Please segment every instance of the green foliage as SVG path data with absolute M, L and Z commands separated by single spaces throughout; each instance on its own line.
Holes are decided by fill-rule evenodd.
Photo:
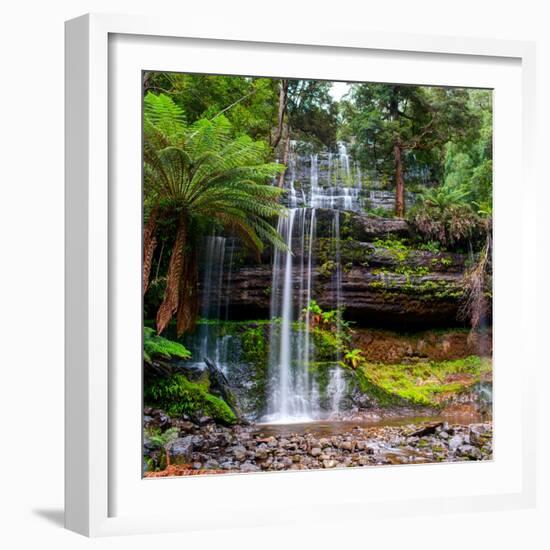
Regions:
M 192 123 L 200 119 L 211 119 L 222 112 L 229 120 L 237 135 L 247 134 L 254 138 L 269 142 L 269 134 L 276 122 L 278 96 L 277 81 L 269 78 L 256 78 L 215 75 L 152 72 L 145 75 L 145 90 L 158 94 L 165 93 L 185 112 L 188 122 Z
M 369 83 L 353 85 L 350 99 L 342 105 L 342 114 L 355 140 L 354 154 L 368 167 L 376 166 L 377 171 L 384 175 L 394 174 L 394 146 L 398 143 L 404 152 L 405 169 L 409 181 L 419 177 L 415 175 L 422 167 L 429 166 L 432 179 L 439 179 L 445 170 L 441 164 L 442 150 L 449 141 L 471 141 L 479 132 L 481 114 L 472 106 L 470 92 L 464 89 L 380 84 Z
M 418 204 L 410 214 L 410 220 L 420 234 L 427 240 L 439 242 L 442 246 L 450 248 L 464 245 L 474 242 L 483 241 L 487 231 L 487 223 L 472 208 L 468 201 L 469 191 L 464 187 L 454 187 L 450 184 L 445 184 L 437 188 L 426 190 Z
M 211 394 L 208 390 L 207 384 L 189 381 L 183 374 L 178 373 L 166 378 L 158 378 L 144 386 L 144 404 L 159 407 L 166 411 L 170 416 L 177 417 L 185 413 L 192 416 L 206 415 L 223 424 L 234 424 L 237 419 L 235 414 L 224 400 Z
M 451 208 L 466 205 L 469 192 L 466 188 L 457 184 L 445 183 L 445 184 L 437 187 L 425 190 L 422 194 L 421 198 L 421 202 L 428 207 L 438 209 L 442 211 Z
M 360 363 L 364 361 L 363 353 L 361 349 L 356 348 L 349 351 L 345 354 L 344 358 L 354 369 L 358 367 Z
M 145 431 L 145 435 L 153 446 L 167 450 L 174 441 L 178 438 L 179 432 L 178 428 L 172 427 L 163 432 L 159 428 Z
M 332 275 L 336 269 L 337 265 L 335 261 L 331 260 L 328 260 L 318 267 L 318 272 L 321 277 L 328 277 L 332 276 Z
M 363 378 L 361 380 L 364 391 L 378 392 L 378 396 L 383 396 L 385 404 L 402 401 L 415 405 L 437 407 L 451 396 L 469 389 L 492 372 L 492 363 L 490 359 L 477 356 L 470 356 L 463 359 L 449 361 L 422 363 L 407 365 L 399 364 L 395 365 L 363 363 L 358 370 Z
M 454 141 L 447 143 L 445 149 L 444 184 L 456 187 L 464 187 L 468 190 L 470 200 L 479 203 L 490 203 L 492 198 L 492 99 L 490 91 L 470 90 L 468 107 L 475 116 L 478 122 L 478 130 L 471 139 Z
M 338 108 L 329 93 L 332 83 L 327 81 L 311 80 L 290 80 L 288 88 L 288 120 L 294 138 L 312 143 L 317 146 L 332 147 L 336 146 L 336 136 L 338 124 Z
M 222 115 L 212 120 L 200 119 L 190 125 L 185 125 L 182 111 L 165 94 L 155 95 L 149 92 L 144 100 L 145 160 L 144 169 L 145 197 L 147 202 L 160 202 L 165 207 L 171 206 L 186 210 L 189 217 L 198 216 L 231 228 L 241 236 L 246 244 L 257 250 L 263 249 L 263 240 L 284 246 L 274 228 L 267 220 L 283 212 L 284 208 L 277 202 L 282 190 L 266 183 L 283 169 L 280 164 L 262 162 L 266 154 L 265 145 L 245 135 L 235 137 L 230 122 Z
M 144 362 L 151 363 L 153 359 L 160 358 L 169 360 L 174 358 L 181 359 L 189 359 L 191 355 L 190 351 L 185 348 L 182 344 L 157 335 L 152 328 L 144 327 L 143 332 L 143 350 Z
M 241 345 L 242 345 L 245 361 L 257 364 L 265 364 L 268 351 L 268 333 L 269 325 L 263 324 L 247 327 L 244 331 L 240 332 Z
M 335 309 L 335 310 L 324 311 L 315 300 L 311 300 L 307 308 L 304 308 L 301 319 L 309 322 L 315 351 L 315 358 L 319 361 L 333 361 L 337 360 L 345 354 L 350 340 L 350 324 L 342 318 L 343 314 L 342 310 Z
M 310 314 L 315 315 L 319 315 L 319 316 L 323 314 L 323 311 L 319 305 L 315 300 L 310 300 L 309 304 L 308 304 L 307 308 L 304 308 L 303 312 L 306 313 L 309 311 Z
M 439 253 L 441 249 L 441 244 L 437 241 L 426 241 L 428 242 L 423 242 L 418 244 L 418 249 L 420 250 L 424 250 L 436 254 L 434 253 Z
M 366 214 L 373 217 L 387 218 L 391 218 L 394 217 L 394 212 L 383 207 L 377 207 L 375 208 L 367 208 L 366 210 Z
M 373 245 L 378 248 L 382 248 L 388 252 L 396 261 L 401 262 L 406 261 L 409 256 L 410 248 L 406 245 L 404 241 L 400 239 L 376 239 L 373 241 Z

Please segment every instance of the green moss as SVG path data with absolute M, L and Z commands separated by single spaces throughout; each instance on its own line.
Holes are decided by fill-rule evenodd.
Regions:
M 245 362 L 254 366 L 252 373 L 252 378 L 247 390 L 248 397 L 253 404 L 252 408 L 256 411 L 263 410 L 267 393 L 268 373 L 268 365 L 269 343 L 271 324 L 270 320 L 266 322 L 262 321 L 258 323 L 250 323 L 244 326 L 240 326 L 238 332 L 240 339 L 242 354 L 241 358 Z M 275 328 L 279 325 L 278 321 L 274 320 Z
M 340 240 L 338 244 L 340 251 L 340 257 L 343 265 L 351 263 L 353 265 L 361 265 L 367 263 L 374 252 L 373 247 L 363 245 L 365 244 L 350 237 L 345 237 L 341 234 Z M 330 237 L 318 237 L 316 245 L 315 256 L 317 259 L 318 265 L 322 266 L 327 264 L 325 268 L 329 275 L 335 267 L 329 270 L 329 266 L 334 263 L 335 252 L 337 244 L 334 238 Z
M 187 359 L 191 357 L 191 353 L 181 344 L 157 335 L 153 329 L 148 327 L 144 327 L 143 332 L 144 361 L 150 363 L 155 358 L 161 358 L 169 360 L 174 358 L 181 359 Z
M 330 260 L 325 262 L 319 267 L 318 271 L 320 276 L 324 277 L 328 277 L 332 275 L 336 268 L 336 264 L 334 261 Z
M 159 378 L 144 386 L 144 403 L 147 405 L 162 408 L 171 416 L 180 416 L 185 413 L 194 416 L 204 415 L 212 417 L 216 421 L 226 424 L 234 424 L 237 420 L 235 414 L 224 400 L 209 393 L 207 382 L 190 382 L 183 374 L 178 373 L 166 378 Z
M 416 272 L 414 268 L 400 273 L 392 272 L 386 269 L 376 270 L 374 273 L 379 276 L 379 279 L 369 283 L 370 288 L 383 290 L 387 298 L 390 299 L 392 294 L 398 295 L 403 293 L 414 295 L 417 300 L 446 300 L 450 299 L 454 300 L 459 299 L 464 295 L 464 289 L 460 284 L 445 280 L 427 280 L 422 278 L 425 274 L 422 267 Z M 388 277 L 388 275 L 399 275 L 399 277 Z
M 401 263 L 406 261 L 408 258 L 410 253 L 410 249 L 405 242 L 401 239 L 376 239 L 373 243 L 376 248 L 382 248 L 393 257 L 396 261 Z
M 411 404 L 437 407 L 451 395 L 459 393 L 466 390 L 479 381 L 492 370 L 492 364 L 490 359 L 476 356 L 470 356 L 465 358 L 452 361 L 421 363 L 410 365 L 396 364 L 392 365 L 363 363 L 359 368 L 359 379 L 363 390 L 372 393 L 375 387 L 377 396 L 382 396 L 384 404 L 388 404 L 398 401 L 404 401 Z

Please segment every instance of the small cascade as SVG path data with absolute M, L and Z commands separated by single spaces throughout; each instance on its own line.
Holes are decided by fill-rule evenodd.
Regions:
M 229 316 L 229 302 L 231 294 L 231 288 L 233 273 L 233 265 L 235 249 L 235 239 L 231 238 L 229 246 L 229 260 L 227 268 L 226 278 L 225 299 L 225 320 L 228 320 Z M 221 301 L 221 295 L 220 297 L 220 303 Z
M 220 236 L 213 235 L 205 238 L 201 263 L 202 268 L 201 283 L 201 317 L 204 321 L 198 325 L 197 334 L 187 344 L 192 350 L 193 361 L 190 366 L 201 369 L 205 368 L 204 358 L 210 358 L 226 375 L 232 341 L 232 336 L 221 334 L 222 305 L 226 320 L 228 315 L 228 306 L 232 279 L 235 242 L 233 238 L 228 239 Z
M 350 178 L 350 163 L 349 156 L 347 152 L 347 148 L 345 144 L 340 142 L 338 145 L 339 151 L 339 157 L 341 166 L 343 170 L 346 181 Z
M 276 422 L 297 421 L 310 419 L 313 412 L 310 382 L 307 367 L 311 350 L 309 330 L 309 323 L 305 322 L 299 330 L 293 330 L 293 324 L 306 306 L 307 295 L 311 295 L 311 254 L 305 255 L 306 246 L 311 249 L 311 236 L 313 232 L 314 210 L 309 217 L 305 208 L 290 208 L 288 216 L 279 218 L 277 230 L 289 249 L 285 252 L 275 249 L 273 265 L 271 308 L 271 318 L 275 320 L 271 325 L 269 363 L 271 378 L 270 391 L 266 421 Z M 296 285 L 298 292 L 294 292 Z
M 341 403 L 346 391 L 346 382 L 343 373 L 343 368 L 337 366 L 330 371 L 330 380 L 327 389 L 327 393 L 330 400 L 330 416 L 333 417 L 339 415 L 341 408 Z

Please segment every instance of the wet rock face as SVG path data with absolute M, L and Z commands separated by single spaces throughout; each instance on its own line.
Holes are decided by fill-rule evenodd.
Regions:
M 411 237 L 411 230 L 406 220 L 377 218 L 350 212 L 340 212 L 341 303 L 346 309 L 346 317 L 364 325 L 411 329 L 458 326 L 464 323 L 458 315 L 464 291 L 463 279 L 466 268 L 466 255 L 419 248 Z M 223 308 L 227 307 L 231 318 L 269 317 L 271 289 L 273 275 L 270 255 L 266 253 L 259 264 L 244 259 L 232 272 L 230 289 L 223 289 L 220 299 Z M 335 283 L 336 266 L 332 228 L 335 211 L 319 209 L 317 213 L 317 229 L 313 254 L 313 296 L 323 309 L 334 309 L 337 304 L 337 291 Z M 300 287 L 299 270 L 294 270 L 294 295 L 297 301 Z M 297 252 L 294 257 L 295 262 L 308 259 L 300 258 L 300 246 L 293 247 Z
M 462 292 L 462 275 L 450 273 L 433 273 L 416 277 L 389 273 L 382 279 L 376 268 L 354 266 L 342 272 L 341 301 L 346 310 L 346 317 L 362 324 L 403 328 L 430 327 L 461 325 L 458 315 Z M 228 304 L 231 316 L 238 318 L 250 318 L 252 314 L 265 317 L 269 315 L 272 270 L 270 266 L 261 265 L 256 267 L 245 267 L 237 271 L 233 277 L 231 294 L 224 298 Z M 317 303 L 324 309 L 332 309 L 336 307 L 336 292 L 333 280 L 325 276 L 320 269 L 315 269 L 315 293 Z
M 252 427 L 236 426 L 232 428 L 222 427 L 211 424 L 204 426 L 195 425 L 195 435 L 187 435 L 175 441 L 171 449 L 172 459 L 195 470 L 219 472 L 250 472 L 352 467 L 376 465 L 490 460 L 492 456 L 492 424 L 451 425 L 445 422 L 418 425 L 354 427 L 334 435 L 318 435 L 314 433 L 284 433 L 267 436 Z M 146 446 L 144 451 L 146 456 L 153 456 L 154 452 Z
M 353 237 L 360 241 L 370 241 L 379 238 L 386 238 L 389 234 L 395 238 L 409 238 L 412 234 L 412 229 L 407 221 L 400 219 L 388 219 L 372 217 L 361 215 L 354 215 L 351 221 L 351 229 Z

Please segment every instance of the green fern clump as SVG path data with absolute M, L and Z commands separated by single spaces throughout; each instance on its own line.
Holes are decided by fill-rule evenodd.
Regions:
M 193 416 L 210 416 L 216 421 L 225 424 L 234 424 L 237 420 L 236 415 L 225 401 L 209 392 L 206 384 L 202 383 L 189 381 L 183 374 L 178 373 L 166 378 L 160 378 L 144 386 L 144 403 L 150 406 L 162 408 L 169 416 L 176 417 L 186 414 Z
M 169 360 L 174 358 L 179 359 L 189 359 L 191 355 L 190 351 L 181 344 L 157 335 L 153 328 L 144 327 L 143 340 L 143 347 L 144 361 L 150 364 L 154 358 L 160 358 Z

